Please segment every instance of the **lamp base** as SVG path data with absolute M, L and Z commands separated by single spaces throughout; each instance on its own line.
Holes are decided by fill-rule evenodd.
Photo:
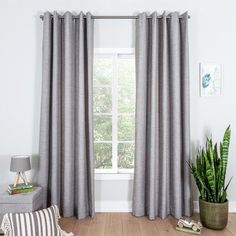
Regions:
M 25 174 L 25 172 L 17 172 L 15 177 L 14 184 L 13 186 L 16 187 L 16 186 L 19 182 L 20 179 L 22 179 L 26 186 L 27 184 L 28 186 L 28 182 L 29 183 L 27 178 Z

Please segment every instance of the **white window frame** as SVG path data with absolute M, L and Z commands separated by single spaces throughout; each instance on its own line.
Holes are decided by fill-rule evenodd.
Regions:
M 95 180 L 107 180 L 112 179 L 112 180 L 116 179 L 125 180 L 133 179 L 133 175 L 134 171 L 133 169 L 118 169 L 117 161 L 118 161 L 118 142 L 117 138 L 118 126 L 117 118 L 120 113 L 117 113 L 118 109 L 118 94 L 117 87 L 118 89 L 117 82 L 118 82 L 117 75 L 117 60 L 119 56 L 126 58 L 134 58 L 134 52 L 135 52 L 134 48 L 94 48 L 94 59 L 99 58 L 105 58 L 106 56 L 109 58 L 113 57 L 113 74 L 112 85 L 107 86 L 112 88 L 112 113 L 97 113 L 97 115 L 112 115 L 112 141 L 96 141 L 93 143 L 112 143 L 112 169 L 95 169 Z M 134 143 L 134 141 L 123 141 L 119 143 Z M 128 113 L 126 114 L 132 115 L 132 113 Z M 106 87 L 105 85 L 100 87 Z M 93 114 L 96 115 L 96 113 Z M 99 87 L 101 86 L 96 86 Z

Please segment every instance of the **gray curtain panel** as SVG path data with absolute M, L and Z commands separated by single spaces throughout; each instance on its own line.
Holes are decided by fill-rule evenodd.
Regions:
M 80 13 L 78 18 L 74 19 L 72 15 L 69 11 L 61 18 L 56 12 L 52 15 L 48 12 L 44 13 L 43 38 L 43 69 L 41 110 L 40 139 L 39 151 L 40 157 L 39 176 L 38 183 L 44 188 L 44 198 L 45 206 L 51 204 L 58 205 L 64 217 L 77 216 L 81 218 L 94 215 L 94 177 L 93 130 L 92 87 L 93 49 L 93 21 L 89 13 L 86 14 Z
M 153 219 L 158 216 L 165 218 L 169 213 L 177 218 L 186 215 L 191 215 L 191 209 L 190 178 L 187 162 L 190 157 L 190 138 L 189 115 L 189 81 L 188 48 L 188 16 L 186 12 L 180 19 L 178 13 L 171 13 L 168 19 L 165 12 L 161 18 L 157 20 L 157 13 L 153 13 L 151 19 L 147 19 L 147 15 L 143 13 L 138 16 L 136 24 L 136 72 L 137 82 L 136 89 L 136 139 L 135 162 L 134 187 L 133 196 L 133 215 L 138 216 L 148 215 L 149 219 Z

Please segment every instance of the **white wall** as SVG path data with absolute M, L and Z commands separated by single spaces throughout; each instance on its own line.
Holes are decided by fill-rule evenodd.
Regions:
M 41 53 L 42 23 L 38 15 L 47 10 L 51 11 L 56 10 L 62 12 L 69 10 L 74 12 L 87 11 L 97 15 L 131 15 L 144 11 L 178 11 L 183 12 L 188 10 L 191 17 L 189 22 L 190 48 L 191 98 L 191 139 L 193 150 L 204 143 L 205 135 L 212 132 L 214 140 L 219 141 L 223 134 L 224 130 L 229 123 L 232 125 L 232 140 L 230 152 L 230 159 L 227 178 L 235 174 L 236 156 L 236 94 L 235 90 L 236 86 L 235 72 L 236 64 L 236 31 L 235 22 L 236 2 L 232 0 L 226 2 L 217 0 L 201 0 L 197 1 L 187 0 L 121 0 L 117 1 L 99 0 L 44 0 L 38 1 L 26 0 L 22 1 L 14 0 L 0 1 L 1 12 L 0 17 L 0 187 L 2 191 L 13 180 L 13 175 L 9 173 L 9 163 L 11 154 L 33 154 L 33 170 L 30 177 L 33 179 L 37 163 L 40 104 L 41 69 Z M 133 22 L 124 20 L 119 21 L 100 21 L 95 23 L 95 47 L 133 47 Z M 130 207 L 132 192 L 132 180 L 123 180 L 117 181 L 107 180 L 105 181 L 96 181 L 96 194 L 97 208 L 103 206 L 107 209 L 113 205 L 120 209 Z M 198 62 L 215 62 L 224 64 L 224 87 L 223 96 L 211 98 L 199 98 Z M 229 190 L 229 197 L 230 201 L 236 201 L 236 180 L 234 179 Z M 194 198 L 197 199 L 196 193 Z

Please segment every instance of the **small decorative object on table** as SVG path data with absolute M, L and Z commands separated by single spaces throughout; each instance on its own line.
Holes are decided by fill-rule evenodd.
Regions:
M 201 232 L 201 230 L 202 226 L 200 222 L 190 219 L 192 218 L 183 217 L 181 218 L 180 218 L 177 224 L 176 228 L 178 231 L 187 232 L 185 233 L 200 234 Z
M 25 185 L 28 185 L 28 180 L 25 174 L 25 171 L 27 171 L 31 169 L 30 161 L 30 157 L 29 156 L 17 155 L 18 156 L 13 156 L 11 159 L 10 171 L 12 172 L 16 172 L 16 175 L 13 187 L 15 188 L 16 187 L 18 183 L 21 177 Z

